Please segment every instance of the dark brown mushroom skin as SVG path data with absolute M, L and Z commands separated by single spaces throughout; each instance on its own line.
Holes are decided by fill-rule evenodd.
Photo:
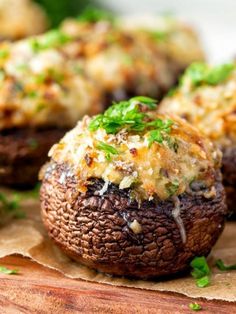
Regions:
M 236 146 L 234 146 L 223 149 L 222 171 L 223 175 L 223 182 L 225 187 L 227 198 L 227 202 L 230 214 L 233 214 L 234 219 L 236 216 Z
M 64 129 L 59 129 L 49 128 L 43 129 L 24 128 L 20 129 L 12 129 L 0 131 L 0 185 L 4 185 L 19 188 L 31 188 L 38 180 L 38 173 L 41 167 L 47 160 L 48 152 L 52 145 L 58 141 L 65 134 L 66 130 Z
M 225 217 L 227 213 L 225 202 L 225 193 L 220 179 L 215 183 L 216 197 L 212 199 L 207 199 L 202 196 L 191 196 L 185 193 L 179 197 L 181 204 L 181 216 L 186 230 L 187 238 L 186 244 L 182 241 L 179 229 L 172 216 L 173 201 L 163 201 L 157 205 L 152 201 L 144 201 L 139 205 L 135 200 L 131 201 L 129 189 L 121 190 L 114 184 L 110 184 L 107 191 L 100 197 L 99 192 L 105 183 L 100 179 L 93 179 L 89 185 L 86 193 L 79 193 L 77 187 L 77 179 L 66 165 L 52 163 L 45 172 L 40 193 L 42 214 L 42 218 L 49 235 L 64 252 L 73 259 L 99 271 L 115 275 L 122 275 L 140 278 L 148 278 L 174 274 L 186 270 L 189 266 L 190 261 L 196 256 L 207 256 L 221 233 L 223 229 Z M 136 219 L 142 227 L 142 232 L 135 234 L 130 227 L 130 223 Z

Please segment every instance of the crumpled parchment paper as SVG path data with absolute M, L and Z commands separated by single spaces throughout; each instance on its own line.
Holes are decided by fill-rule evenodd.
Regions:
M 204 288 L 197 288 L 195 281 L 190 275 L 181 278 L 177 278 L 161 281 L 128 280 L 128 279 L 113 277 L 99 273 L 71 260 L 60 251 L 48 238 L 43 227 L 40 217 L 39 203 L 37 200 L 29 199 L 23 202 L 23 208 L 27 215 L 26 219 L 15 220 L 11 221 L 8 225 L 0 228 L 0 258 L 13 254 L 20 254 L 30 258 L 40 264 L 58 271 L 71 278 L 80 279 L 113 285 L 145 289 L 180 293 L 193 298 L 201 297 L 203 298 L 230 301 L 236 301 L 236 271 L 222 272 L 213 266 L 216 259 L 220 258 L 227 264 L 236 264 L 236 222 L 228 222 L 222 236 L 213 250 L 208 260 L 212 268 L 211 285 Z

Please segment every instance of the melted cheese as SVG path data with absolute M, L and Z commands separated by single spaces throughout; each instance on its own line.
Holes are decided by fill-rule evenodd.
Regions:
M 99 91 L 91 80 L 76 71 L 77 64 L 77 60 L 72 60 L 66 56 L 60 49 L 49 48 L 41 51 L 35 52 L 32 47 L 30 40 L 24 40 L 13 44 L 2 43 L 2 49 L 8 53 L 7 57 L 1 59 L 0 63 L 2 78 L 0 93 L 0 130 L 6 128 L 30 126 L 60 126 L 73 127 L 80 118 L 86 114 L 91 114 L 98 113 L 101 109 L 101 96 Z
M 172 97 L 168 97 L 159 105 L 159 113 L 171 113 L 176 114 L 184 118 L 197 127 L 212 140 L 216 142 L 221 146 L 227 146 L 236 141 L 236 72 L 235 70 L 228 79 L 222 83 L 215 86 L 204 85 L 197 87 L 192 87 L 188 80 L 185 80 L 182 86 L 178 88 L 178 89 Z
M 178 33 L 188 37 L 188 30 L 176 23 L 176 28 L 170 27 L 167 39 L 162 43 L 157 42 L 148 31 L 132 30 L 124 30 L 121 22 L 115 25 L 106 22 L 90 23 L 81 23 L 74 20 L 69 20 L 62 25 L 61 31 L 71 38 L 65 43 L 41 49 L 34 48 L 33 41 L 44 43 L 47 38 L 47 34 L 27 39 L 13 44 L 3 43 L 0 48 L 6 52 L 6 57 L 0 57 L 0 77 L 1 81 L 0 100 L 0 129 L 29 126 L 42 126 L 46 125 L 61 126 L 74 126 L 77 120 L 86 114 L 95 114 L 100 110 L 104 95 L 108 93 L 124 98 L 128 92 L 155 97 L 160 94 L 159 91 L 167 90 L 175 83 L 177 71 L 184 67 L 177 57 L 182 45 L 185 51 L 193 51 L 186 48 L 185 40 L 179 40 L 177 45 L 173 44 L 174 34 Z M 187 62 L 202 59 L 202 54 L 200 53 L 192 58 L 183 57 Z M 198 40 L 193 39 L 194 43 L 199 46 Z
M 57 144 L 53 146 L 49 154 L 54 162 L 68 164 L 74 173 L 78 178 L 78 189 L 84 191 L 86 186 L 91 178 L 101 178 L 106 182 L 100 192 L 101 196 L 106 191 L 110 182 L 119 185 L 120 189 L 132 188 L 137 198 L 151 199 L 156 198 L 164 200 L 175 195 L 179 195 L 185 192 L 193 180 L 198 180 L 203 181 L 206 187 L 210 189 L 214 183 L 215 179 L 215 171 L 219 164 L 219 153 L 208 140 L 204 139 L 196 130 L 182 120 L 175 117 L 170 136 L 170 139 L 175 141 L 178 145 L 177 151 L 170 147 L 165 140 L 161 145 L 155 142 L 150 146 L 148 143 L 148 132 L 138 133 L 129 133 L 124 129 L 115 135 L 106 133 L 105 129 L 99 129 L 94 132 L 89 131 L 88 126 L 91 120 L 89 117 L 85 117 L 73 130 L 66 134 L 64 138 Z M 98 148 L 98 143 L 101 141 L 116 149 L 118 153 L 106 158 L 106 152 Z M 170 193 L 170 188 L 174 182 L 178 184 L 175 190 Z M 165 119 L 167 118 L 153 113 L 153 118 L 158 118 Z
M 184 68 L 192 62 L 198 60 L 203 60 L 203 54 L 197 36 L 192 29 L 177 20 L 160 18 L 156 20 L 151 26 L 147 23 L 138 23 L 138 19 L 133 19 L 130 16 L 129 19 L 117 18 L 115 26 L 103 21 L 94 24 L 81 22 L 70 19 L 65 21 L 62 26 L 62 30 L 73 37 L 78 37 L 80 41 L 79 53 L 85 55 L 85 67 L 91 77 L 106 90 L 118 90 L 122 87 L 136 87 L 136 94 L 146 94 L 154 97 L 158 86 L 169 88 L 174 83 L 176 73 Z M 163 32 L 168 36 L 163 40 L 154 39 L 153 32 Z
M 160 16 L 144 15 L 142 14 L 141 16 L 137 15 L 130 16 L 126 16 L 121 19 L 119 23 L 120 27 L 127 30 L 136 32 L 139 31 L 160 32 L 158 33 L 163 34 L 167 38 L 160 39 L 157 43 L 160 49 L 172 59 L 181 67 L 183 68 L 195 61 L 204 59 L 204 54 L 201 47 L 200 42 L 197 35 L 193 29 L 188 25 L 172 17 L 168 16 Z

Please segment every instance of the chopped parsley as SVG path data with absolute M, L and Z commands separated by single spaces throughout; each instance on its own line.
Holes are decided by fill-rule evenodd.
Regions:
M 179 183 L 178 180 L 175 179 L 174 181 L 166 184 L 166 188 L 169 195 L 170 196 L 171 196 L 175 195 L 179 187 Z
M 207 259 L 203 256 L 201 257 L 195 257 L 190 264 L 190 265 L 193 269 L 193 272 L 192 270 L 191 274 L 196 280 L 196 285 L 201 288 L 208 286 L 210 282 L 210 278 L 211 272 L 206 260 Z
M 48 32 L 41 37 L 39 38 L 33 38 L 30 40 L 30 44 L 34 52 L 39 52 L 46 49 L 52 48 L 59 47 L 66 43 L 70 42 L 72 39 L 70 36 L 64 33 L 60 30 L 55 29 Z
M 202 308 L 200 304 L 193 302 L 195 303 L 190 303 L 189 306 L 190 309 L 194 311 L 200 311 Z
M 19 271 L 16 269 L 10 269 L 6 267 L 2 266 L 0 266 L 0 273 L 9 275 L 18 274 Z
M 96 147 L 96 148 L 105 152 L 105 156 L 107 160 L 111 160 L 111 155 L 117 155 L 118 153 L 117 149 L 112 146 L 105 143 L 101 141 L 99 141 Z
M 25 213 L 20 209 L 20 199 L 19 194 L 13 194 L 13 196 L 9 198 L 5 195 L 2 193 L 0 193 L 0 211 L 2 210 L 5 212 L 3 213 L 9 214 L 14 218 L 23 218 L 25 217 Z
M 45 81 L 47 77 L 47 74 L 43 73 L 38 73 L 40 74 L 37 74 L 34 78 L 35 83 L 38 84 L 43 84 Z
M 28 146 L 33 150 L 37 149 L 39 145 L 37 140 L 35 138 L 31 138 L 26 142 L 28 142 Z
M 8 57 L 9 55 L 9 51 L 5 49 L 1 49 L 0 52 L 0 59 L 4 59 Z
M 165 41 L 168 37 L 168 33 L 165 31 L 151 31 L 150 33 L 153 39 L 159 41 L 159 42 L 161 41 Z
M 128 130 L 143 131 L 145 127 L 144 119 L 146 115 L 145 113 L 141 112 L 139 107 L 140 103 L 139 99 L 132 98 L 132 99 L 126 101 L 122 101 L 118 103 L 115 103 L 104 112 L 105 113 L 95 116 L 90 123 L 89 128 L 90 131 L 95 131 L 100 128 L 105 129 L 108 134 L 115 134 L 119 132 L 122 128 L 126 128 Z M 147 102 L 144 104 L 149 105 L 150 102 L 153 106 L 153 102 L 151 99 L 149 103 L 148 98 L 147 97 Z
M 88 6 L 88 7 L 84 9 L 84 10 L 77 18 L 79 21 L 91 23 L 95 23 L 101 21 L 105 21 L 114 22 L 115 18 L 113 14 L 111 12 L 107 11 L 92 7 L 93 6 Z
M 34 90 L 30 91 L 27 93 L 27 95 L 28 97 L 34 99 L 32 98 L 36 98 L 38 96 L 38 92 L 36 91 L 32 91 Z
M 213 67 L 212 68 L 208 65 L 204 63 L 199 62 L 195 62 L 189 66 L 182 78 L 181 81 L 182 83 L 186 78 L 190 79 L 193 86 L 199 86 L 205 84 L 212 85 L 216 85 L 225 81 L 229 76 L 235 68 L 235 65 L 230 63 L 228 64 L 224 64 Z
M 236 270 L 236 264 L 229 265 L 225 265 L 224 262 L 220 259 L 218 259 L 215 264 L 219 270 L 224 271 L 232 270 Z
M 132 65 L 133 63 L 133 58 L 128 54 L 124 54 L 123 57 L 123 63 L 128 66 Z
M 143 96 L 138 96 L 126 101 L 122 101 L 118 103 L 115 103 L 102 114 L 95 116 L 91 121 L 89 125 L 89 130 L 93 132 L 101 128 L 105 129 L 108 134 L 115 134 L 124 128 L 128 131 L 132 131 L 141 132 L 145 130 L 149 130 L 148 137 L 148 143 L 150 147 L 154 142 L 161 143 L 166 139 L 168 143 L 169 137 L 168 135 L 171 131 L 171 127 L 173 123 L 170 119 L 166 120 L 163 120 L 159 118 L 154 120 L 150 121 L 150 118 L 146 112 L 143 112 L 142 107 L 148 107 L 149 110 L 153 110 L 156 109 L 157 105 L 156 101 L 151 98 Z
M 169 120 L 164 121 L 160 119 L 157 119 L 149 123 L 146 124 L 149 126 L 151 126 L 155 128 L 155 129 L 149 132 L 148 141 L 150 147 L 154 142 L 156 142 L 160 144 L 167 138 L 169 138 L 165 136 L 171 132 L 171 127 L 173 124 L 173 122 L 172 121 L 168 119 Z
M 149 97 L 143 96 L 137 96 L 130 99 L 133 100 L 134 100 L 139 102 L 143 104 L 146 104 L 149 108 L 150 109 L 154 110 L 155 108 L 156 110 L 157 105 L 157 101 L 154 99 Z
M 0 213 L 4 213 L 2 214 L 13 218 L 20 219 L 25 218 L 26 216 L 25 212 L 21 209 L 21 201 L 26 199 L 33 198 L 38 198 L 39 191 L 40 187 L 40 184 L 36 184 L 34 188 L 35 189 L 33 189 L 29 191 L 18 193 L 20 192 L 11 194 L 13 195 L 8 196 L 1 192 L 0 193 Z

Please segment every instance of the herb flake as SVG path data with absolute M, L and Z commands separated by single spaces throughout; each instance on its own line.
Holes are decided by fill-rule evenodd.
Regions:
M 159 118 L 152 120 L 149 111 L 155 110 L 157 106 L 157 102 L 153 99 L 148 97 L 142 96 L 138 96 L 126 101 L 122 101 L 118 103 L 115 103 L 104 112 L 104 114 L 100 114 L 94 117 L 90 122 L 88 127 L 90 131 L 94 132 L 100 128 L 104 129 L 107 134 L 117 134 L 120 130 L 125 129 L 129 132 L 135 131 L 137 132 L 148 131 L 148 143 L 150 147 L 154 142 L 161 144 L 164 140 L 169 141 L 169 137 L 168 134 L 170 134 L 173 121 L 169 119 L 163 120 Z
M 151 98 L 146 97 L 142 96 L 138 96 L 126 101 L 122 101 L 118 103 L 115 103 L 110 107 L 102 114 L 95 116 L 92 120 L 89 125 L 89 131 L 95 131 L 100 128 L 105 129 L 108 134 L 115 134 L 119 132 L 122 128 L 126 128 L 129 131 L 142 131 L 146 128 L 147 124 L 145 123 L 144 118 L 148 115 L 140 110 L 140 107 L 147 106 L 150 110 L 154 110 L 156 107 L 156 101 Z
M 236 270 L 236 264 L 229 265 L 225 265 L 223 261 L 220 259 L 218 259 L 215 264 L 219 270 L 223 271 Z
M 111 155 L 117 155 L 118 153 L 117 149 L 112 146 L 105 143 L 101 141 L 99 141 L 96 147 L 96 148 L 105 152 L 105 156 L 107 160 L 111 160 Z
M 0 273 L 10 275 L 18 274 L 19 271 L 16 269 L 10 269 L 6 267 L 2 266 L 0 266 Z
M 176 180 L 174 180 L 171 182 L 166 184 L 166 188 L 169 195 L 170 196 L 171 196 L 175 195 L 179 187 L 179 181 L 175 179 Z
M 216 66 L 211 68 L 207 64 L 199 62 L 194 62 L 196 63 L 191 64 L 186 71 L 181 80 L 181 85 L 185 79 L 190 79 L 193 86 L 199 86 L 205 84 L 212 85 L 216 85 L 221 83 L 225 81 L 229 76 L 235 68 L 235 64 L 224 64 Z
M 64 33 L 60 30 L 56 29 L 50 31 L 45 34 L 40 38 L 33 38 L 30 40 L 30 44 L 32 49 L 34 52 L 38 52 L 51 48 L 59 47 L 71 41 L 72 39 L 70 36 Z
M 9 198 L 5 195 L 2 193 L 0 193 L 0 204 L 2 205 L 0 208 L 1 211 L 2 209 L 5 213 L 10 215 L 14 218 L 19 218 L 17 219 L 23 218 L 25 217 L 25 213 L 20 209 L 20 199 L 19 194 L 15 193 L 13 195 L 11 198 Z
M 190 309 L 194 311 L 200 311 L 202 308 L 200 304 L 193 302 L 195 303 L 190 303 L 189 306 Z
M 191 274 L 196 280 L 196 285 L 200 288 L 202 288 L 208 286 L 210 283 L 210 278 L 211 272 L 205 257 L 203 256 L 201 257 L 195 257 L 190 264 L 190 265 L 193 269 L 193 272 L 192 270 Z
M 114 22 L 115 18 L 113 14 L 111 12 L 107 11 L 92 7 L 93 6 L 88 6 L 88 7 L 84 9 L 84 10 L 77 18 L 78 21 L 82 22 L 95 23 L 101 21 L 108 21 L 112 23 Z
M 154 127 L 154 130 L 153 130 L 149 132 L 148 141 L 149 146 L 150 146 L 155 142 L 159 143 L 160 144 L 166 139 L 168 142 L 168 138 L 169 137 L 165 136 L 171 132 L 171 127 L 173 124 L 172 120 L 169 120 L 169 119 L 165 121 L 160 119 L 157 119 L 147 124 L 149 126 Z

